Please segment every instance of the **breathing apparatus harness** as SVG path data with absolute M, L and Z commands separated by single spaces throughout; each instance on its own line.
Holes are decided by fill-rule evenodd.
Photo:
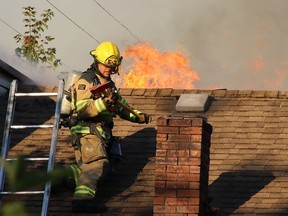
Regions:
M 75 109 L 74 110 L 70 110 L 70 113 L 65 115 L 66 114 L 61 114 L 61 121 L 60 126 L 66 127 L 70 128 L 77 125 L 79 123 L 83 125 L 85 125 L 85 122 L 87 121 L 80 121 L 77 116 Z M 83 74 L 87 74 L 93 82 L 93 85 L 96 86 L 100 84 L 101 83 L 97 75 L 103 78 L 104 79 L 108 79 L 102 75 L 98 69 L 97 64 L 99 63 L 95 60 L 93 64 L 91 64 L 90 68 L 89 68 L 84 72 L 81 73 L 77 80 L 78 80 L 80 76 L 83 76 Z M 69 91 L 71 93 L 66 95 L 66 100 L 68 100 L 71 104 L 72 100 L 72 96 L 71 87 L 73 84 L 73 82 L 69 88 Z M 74 107 L 76 107 L 77 95 L 75 88 L 73 93 L 74 101 Z M 101 95 L 102 94 L 98 93 L 94 95 L 93 94 L 93 99 L 95 99 L 101 97 Z M 107 126 L 112 129 L 113 127 L 114 126 L 106 123 L 102 123 L 107 127 Z M 114 87 L 113 86 L 112 91 L 114 91 L 117 89 Z M 113 80 L 108 80 L 111 81 Z

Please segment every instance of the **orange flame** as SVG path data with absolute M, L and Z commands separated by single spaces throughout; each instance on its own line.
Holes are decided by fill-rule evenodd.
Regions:
M 165 52 L 161 53 L 146 43 L 142 43 L 134 46 L 129 47 L 124 51 L 123 56 L 125 58 L 131 58 L 133 63 L 129 72 L 123 75 L 122 81 L 116 80 L 116 82 L 122 83 L 118 86 L 125 88 L 170 88 L 183 89 L 187 88 L 191 89 L 195 88 L 193 83 L 199 79 L 198 73 L 190 68 L 188 59 L 184 55 L 179 52 Z
M 277 70 L 279 71 L 275 71 L 273 78 L 267 79 L 265 80 L 266 86 L 270 89 L 280 89 L 284 86 L 284 82 L 287 77 L 287 72 L 283 70 Z
M 255 74 L 258 74 L 263 70 L 264 66 L 264 62 L 262 57 L 258 55 L 252 62 L 251 60 L 251 65 L 252 69 Z

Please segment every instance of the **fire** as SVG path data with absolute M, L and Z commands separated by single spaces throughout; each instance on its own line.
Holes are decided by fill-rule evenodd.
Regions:
M 263 58 L 262 57 L 258 55 L 251 63 L 252 69 L 256 74 L 258 74 L 263 70 L 264 66 Z
M 272 79 L 267 79 L 265 80 L 266 86 L 270 89 L 279 89 L 283 87 L 284 86 L 284 82 L 287 77 L 287 72 L 283 70 L 278 70 L 277 72 L 276 70 Z
M 120 86 L 124 88 L 161 88 L 192 89 L 196 87 L 192 84 L 200 79 L 198 73 L 190 68 L 188 59 L 182 54 L 179 52 L 165 52 L 161 53 L 157 50 L 146 43 L 142 43 L 134 46 L 129 47 L 124 51 L 123 55 L 124 59 L 132 59 L 132 64 L 128 73 L 124 74 L 121 81 L 117 80 L 115 81 L 121 82 Z

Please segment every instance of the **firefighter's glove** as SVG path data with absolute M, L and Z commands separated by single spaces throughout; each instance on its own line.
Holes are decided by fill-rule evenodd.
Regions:
M 147 115 L 149 114 L 143 113 L 138 114 L 140 115 L 138 118 L 138 122 L 141 124 L 147 123 L 146 124 L 150 123 L 152 119 L 151 116 Z
M 108 108 L 109 106 L 110 108 L 110 106 L 115 104 L 119 100 L 119 96 L 118 94 L 114 92 L 110 92 L 107 96 L 107 97 L 104 98 L 105 102 Z

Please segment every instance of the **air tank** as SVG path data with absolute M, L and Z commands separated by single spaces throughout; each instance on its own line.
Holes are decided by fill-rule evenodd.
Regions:
M 64 94 L 62 99 L 61 114 L 62 115 L 68 115 L 70 114 L 71 96 L 71 87 L 74 82 L 79 78 L 82 72 L 80 71 L 71 71 L 73 72 L 69 72 L 69 73 L 66 80 L 65 81 L 64 90 Z

